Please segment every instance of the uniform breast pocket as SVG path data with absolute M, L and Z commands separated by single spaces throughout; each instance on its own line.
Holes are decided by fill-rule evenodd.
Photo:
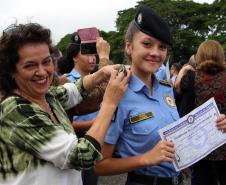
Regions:
M 172 110 L 174 111 L 170 111 L 171 116 L 174 121 L 178 120 L 179 119 L 179 115 L 177 111 L 178 110 Z
M 144 115 L 145 113 L 142 113 L 135 116 L 131 117 L 130 118 L 130 126 L 133 134 L 136 135 L 146 135 L 150 134 L 156 130 L 158 129 L 158 125 L 154 120 L 154 118 L 152 114 L 151 113 L 147 113 Z

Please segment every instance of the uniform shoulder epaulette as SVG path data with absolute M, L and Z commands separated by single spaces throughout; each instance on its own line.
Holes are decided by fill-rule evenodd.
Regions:
M 171 87 L 172 87 L 172 84 L 170 82 L 163 80 L 159 80 L 159 83 L 166 86 Z

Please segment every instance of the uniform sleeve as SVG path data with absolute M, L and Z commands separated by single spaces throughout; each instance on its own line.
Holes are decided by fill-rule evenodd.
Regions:
M 115 112 L 110 125 L 109 128 L 105 137 L 105 143 L 112 144 L 116 144 L 117 142 L 117 141 L 122 133 L 123 131 L 125 121 L 126 123 L 127 115 L 126 110 L 124 109 L 119 105 L 116 111 Z
M 92 167 L 95 163 L 101 159 L 100 146 L 97 141 L 93 138 L 85 138 L 78 140 L 77 136 L 73 132 L 65 131 L 63 124 L 57 124 L 52 122 L 47 113 L 46 113 L 39 108 L 34 105 L 26 104 L 17 104 L 10 109 L 7 109 L 7 104 L 3 109 L 1 117 L 1 130 L 5 140 L 16 148 L 19 148 L 21 152 L 27 152 L 39 158 L 52 163 L 57 167 L 64 169 L 72 168 L 75 169 L 86 169 Z

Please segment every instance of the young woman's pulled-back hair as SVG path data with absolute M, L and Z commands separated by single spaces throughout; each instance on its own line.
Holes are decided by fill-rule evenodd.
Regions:
M 132 41 L 134 37 L 135 33 L 139 32 L 139 29 L 138 29 L 134 20 L 132 20 L 129 24 L 128 28 L 125 34 L 125 44 L 126 42 L 127 41 L 132 42 Z M 131 62 L 131 58 L 126 52 L 125 50 L 124 53 L 124 54 L 127 61 L 128 62 L 130 63 Z
M 202 42 L 199 47 L 196 54 L 195 58 L 197 69 L 205 72 L 209 74 L 213 75 L 225 69 L 225 63 L 224 59 L 225 59 L 224 53 L 224 49 L 223 48 L 219 42 L 215 40 L 207 40 L 203 42 Z

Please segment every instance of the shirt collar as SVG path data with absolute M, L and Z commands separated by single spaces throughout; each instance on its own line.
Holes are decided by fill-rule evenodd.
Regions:
M 145 86 L 146 88 L 146 84 L 135 75 L 133 74 L 130 80 L 129 87 L 131 89 L 135 92 L 141 91 Z
M 129 87 L 131 89 L 135 92 L 141 91 L 145 86 L 147 88 L 145 83 L 141 80 L 135 75 L 133 74 L 130 80 Z M 159 86 L 159 82 L 157 78 L 156 79 L 155 75 L 152 76 L 153 83 L 153 87 L 155 87 L 157 89 Z
M 72 72 L 71 70 L 70 75 L 74 77 L 75 78 L 80 78 L 81 76 L 77 70 L 76 69 L 72 69 Z

